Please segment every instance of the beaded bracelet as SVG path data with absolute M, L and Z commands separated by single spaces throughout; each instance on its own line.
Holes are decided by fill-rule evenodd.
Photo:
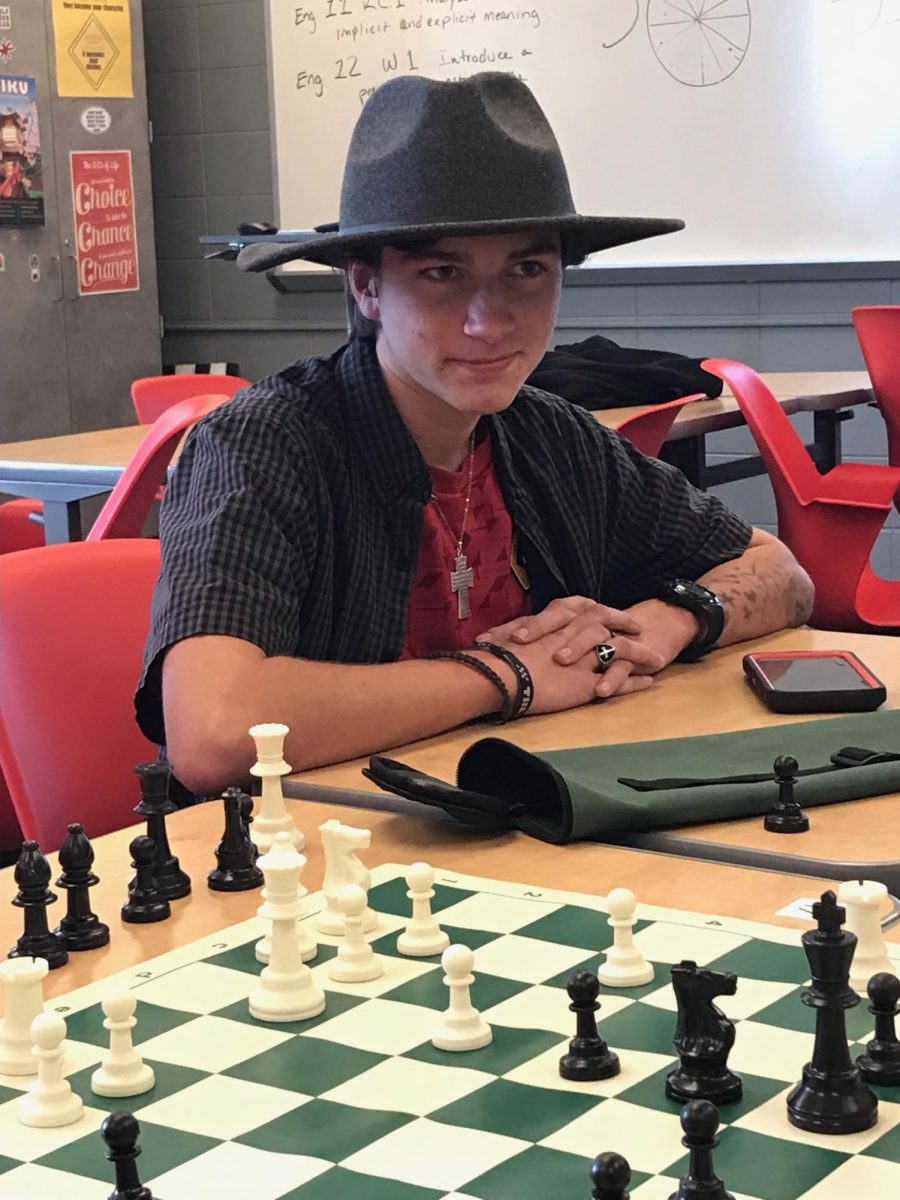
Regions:
M 506 647 L 495 643 L 479 642 L 475 648 L 485 650 L 504 661 L 515 672 L 517 679 L 517 691 L 510 719 L 517 719 L 524 716 L 528 711 L 534 699 L 534 687 L 532 678 L 528 669 L 520 659 Z
M 485 715 L 484 719 L 489 723 L 499 724 L 510 720 L 514 710 L 518 707 L 519 696 L 513 697 L 503 680 L 488 664 L 471 654 L 461 651 L 448 650 L 431 652 L 427 657 L 432 660 L 442 660 L 458 662 L 468 666 L 477 671 L 490 681 L 502 693 L 503 701 L 499 713 Z

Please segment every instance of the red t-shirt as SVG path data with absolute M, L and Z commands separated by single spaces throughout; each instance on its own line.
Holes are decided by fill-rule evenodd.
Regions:
M 423 512 L 417 569 L 409 606 L 406 638 L 401 659 L 421 658 L 434 651 L 460 649 L 472 644 L 477 634 L 531 612 L 530 597 L 523 584 L 525 573 L 514 561 L 515 541 L 511 520 L 505 506 L 491 459 L 491 442 L 488 436 L 475 448 L 470 507 L 462 549 L 475 576 L 469 595 L 471 616 L 461 620 L 458 615 L 458 595 L 452 591 L 450 576 L 455 567 L 457 539 L 462 526 L 469 475 L 468 460 L 457 473 L 430 467 L 437 504 L 429 501 Z

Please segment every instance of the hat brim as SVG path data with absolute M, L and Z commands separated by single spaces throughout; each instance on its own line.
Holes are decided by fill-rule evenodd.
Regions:
M 678 219 L 626 217 L 592 217 L 573 215 L 543 218 L 515 218 L 510 220 L 398 226 L 387 228 L 382 226 L 324 233 L 315 231 L 302 241 L 255 243 L 245 246 L 238 255 L 237 262 L 240 269 L 255 272 L 267 271 L 293 260 L 302 260 L 341 269 L 362 250 L 380 245 L 419 240 L 436 240 L 443 237 L 512 233 L 531 228 L 554 229 L 565 235 L 568 254 L 576 259 L 601 250 L 681 230 L 685 223 Z

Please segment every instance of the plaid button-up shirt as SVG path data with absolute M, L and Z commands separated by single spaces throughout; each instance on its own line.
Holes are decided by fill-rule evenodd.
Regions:
M 432 492 L 428 467 L 392 402 L 370 340 L 352 341 L 328 359 L 304 359 L 241 392 L 193 428 L 166 492 L 161 515 L 162 570 L 154 596 L 151 627 L 136 703 L 140 725 L 151 740 L 165 742 L 159 674 L 165 649 L 182 639 L 201 634 L 234 636 L 259 646 L 267 654 L 346 663 L 389 663 L 401 655 L 418 552 L 422 511 Z M 550 394 L 525 385 L 505 412 L 481 418 L 489 430 L 496 472 L 531 582 L 533 612 L 555 598 L 578 593 L 621 607 L 652 596 L 666 579 L 696 577 L 745 551 L 752 529 L 714 497 L 691 486 L 677 469 L 643 455 L 588 413 Z

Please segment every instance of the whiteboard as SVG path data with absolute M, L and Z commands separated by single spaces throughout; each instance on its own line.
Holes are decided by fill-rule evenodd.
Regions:
M 528 82 L 554 127 L 568 166 L 576 208 L 586 214 L 683 218 L 686 231 L 602 252 L 596 263 L 622 265 L 874 261 L 900 259 L 900 0 L 303 0 L 266 0 L 277 219 L 281 229 L 301 229 L 337 219 L 344 157 L 360 107 L 374 88 L 396 74 L 415 72 L 447 81 L 485 70 L 511 70 Z

